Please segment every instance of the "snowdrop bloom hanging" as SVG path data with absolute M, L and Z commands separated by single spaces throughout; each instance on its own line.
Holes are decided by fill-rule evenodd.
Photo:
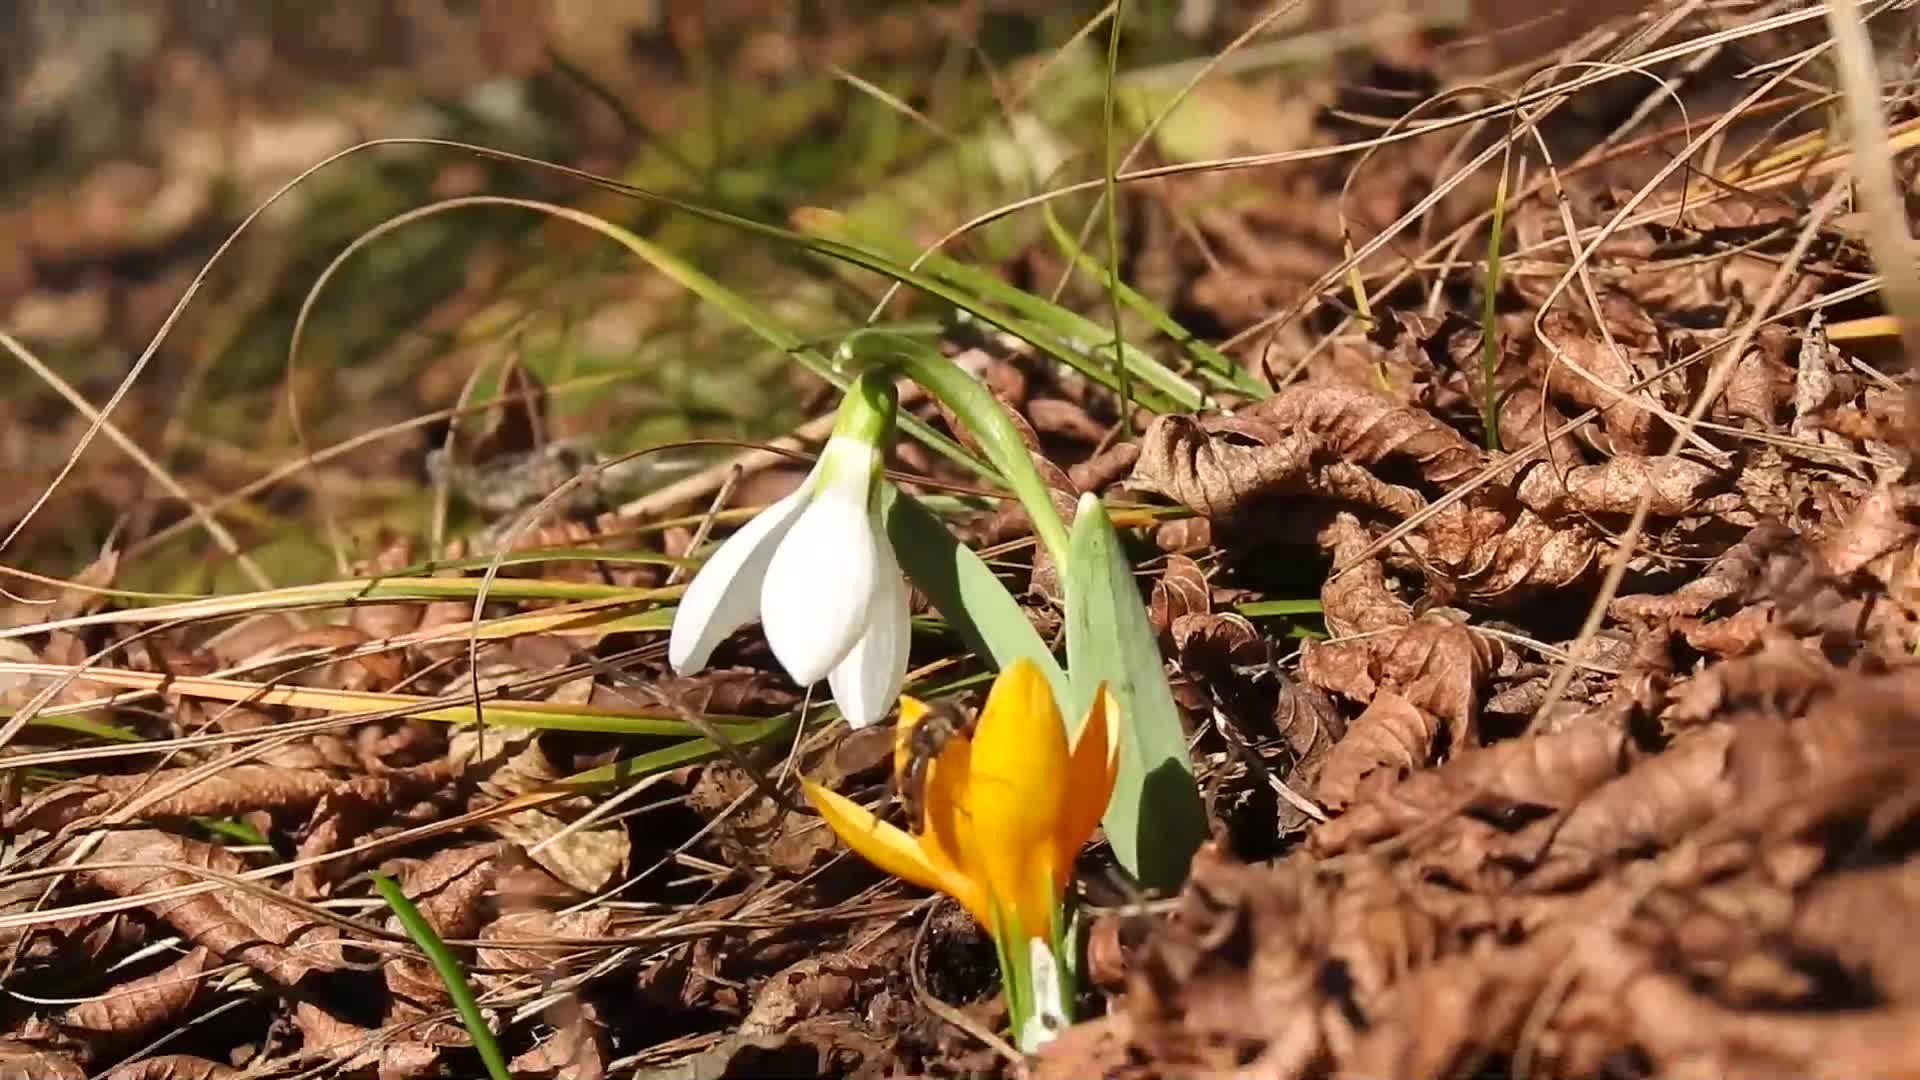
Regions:
M 719 643 L 742 626 L 759 617 L 775 658 L 795 682 L 806 687 L 825 677 L 847 722 L 858 729 L 885 716 L 904 683 L 910 640 L 908 590 L 877 509 L 883 448 L 893 423 L 896 401 L 891 379 L 868 373 L 855 381 L 844 398 L 833 433 L 811 473 L 796 491 L 768 507 L 717 548 L 687 587 L 672 625 L 668 657 L 675 671 L 685 675 L 702 669 Z

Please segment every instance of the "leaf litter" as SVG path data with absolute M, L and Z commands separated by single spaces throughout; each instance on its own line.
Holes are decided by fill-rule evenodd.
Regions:
M 0 1077 L 473 1076 L 477 1061 L 441 980 L 367 890 L 364 870 L 389 872 L 461 959 L 520 1076 L 574 1080 L 751 1076 L 1409 1076 L 1897 1075 L 1920 1054 L 1920 955 L 1904 929 L 1920 920 L 1920 489 L 1913 480 L 1910 370 L 1828 339 L 1825 323 L 1873 313 L 1854 285 L 1871 272 L 1857 223 L 1827 222 L 1796 262 L 1786 254 L 1839 160 L 1813 119 L 1774 121 L 1810 98 L 1792 86 L 1737 123 L 1688 187 L 1669 181 L 1629 220 L 1612 219 L 1689 135 L 1660 93 L 1641 117 L 1621 81 L 1582 89 L 1540 121 L 1555 164 L 1516 131 L 1494 327 L 1478 320 L 1491 174 L 1458 167 L 1505 132 L 1452 127 L 1355 153 L 1247 170 L 1182 172 L 1123 188 L 1137 284 L 1271 388 L 1220 387 L 1208 409 L 1153 416 L 1018 341 L 950 326 L 942 347 L 992 388 L 1063 511 L 1091 490 L 1122 510 L 1216 829 L 1179 896 L 1138 897 L 1097 844 L 1081 861 L 1089 919 L 1087 1019 L 1029 1064 L 1011 1065 L 973 1035 L 1004 1022 L 988 939 L 955 908 L 876 877 L 791 798 L 797 774 L 878 803 L 888 799 L 886 741 L 782 722 L 770 737 L 622 771 L 671 740 L 359 714 L 303 697 L 215 699 L 183 677 L 485 705 L 531 702 L 687 716 L 737 732 L 804 707 L 755 634 L 736 635 L 699 676 L 672 676 L 644 621 L 492 635 L 491 623 L 559 603 L 501 597 L 358 603 L 318 620 L 297 612 L 146 630 L 105 620 L 36 633 L 33 624 L 121 610 L 115 555 L 8 610 L 6 708 L 113 724 L 138 750 L 78 752 L 63 729 L 29 723 L 7 747 L 0 918 L 9 1006 Z M 496 547 L 566 557 L 501 566 L 499 578 L 647 589 L 672 584 L 718 489 L 757 502 L 790 490 L 802 467 L 777 463 L 627 516 L 586 483 L 531 529 L 519 522 L 562 475 L 593 459 L 548 429 L 564 418 L 541 377 L 515 365 L 472 438 L 431 471 L 482 523 L 464 540 L 383 536 L 362 572 L 388 576 L 433 559 L 447 581 L 478 580 Z M 1733 75 L 1824 41 L 1806 20 L 1758 34 L 1759 6 L 1726 5 L 1669 22 L 1599 11 L 1563 60 L 1682 45 L 1656 66 L 1699 119 L 1726 104 Z M 1370 138 L 1473 68 L 1474 40 L 1408 42 L 1345 89 L 1313 88 L 1312 146 Z M 952 525 L 1011 583 L 1043 636 L 1059 632 L 1059 580 L 1016 506 L 965 500 Z M 56 200 L 34 228 L 69 245 L 29 260 L 28 276 L 95 258 L 116 229 L 49 230 L 74 208 Z M 919 493 L 973 493 L 978 480 L 904 441 L 893 463 Z M 1718 359 L 1775 284 L 1783 286 L 1695 430 L 1681 423 Z M 930 622 L 914 653 L 936 681 L 979 670 Z M 1041 238 L 1003 264 L 1015 282 L 1052 281 L 1065 266 Z M 1446 194 L 1345 273 L 1342 263 L 1444 183 Z M 96 176 L 105 214 L 157 179 Z M 1613 569 L 1622 574 L 1591 633 L 1580 624 Z M 918 418 L 971 446 L 950 416 L 916 403 Z M 1069 283 L 1067 300 L 1103 312 L 1105 291 Z M 87 472 L 79 493 L 126 488 L 105 468 Z M 1426 121 L 1467 113 L 1458 95 L 1421 108 Z M 848 55 L 890 55 L 876 29 Z

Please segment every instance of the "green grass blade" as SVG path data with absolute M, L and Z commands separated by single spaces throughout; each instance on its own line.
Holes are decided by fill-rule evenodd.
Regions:
M 1116 96 L 1114 85 L 1125 9 L 1125 0 L 1115 0 L 1110 21 L 1103 93 L 1102 169 L 1103 189 L 1103 205 L 1109 264 L 1117 270 L 1121 260 L 1117 213 L 1118 190 L 1115 178 L 1117 167 L 1114 155 Z M 1124 351 L 1125 339 L 1121 322 L 1121 303 L 1118 291 L 1119 276 L 1117 272 L 1108 277 L 1112 339 L 1113 365 L 1120 383 L 1118 391 L 1121 401 L 1121 432 L 1128 440 L 1134 437 L 1132 397 Z
M 1507 181 L 1504 157 L 1492 207 L 1486 277 L 1483 285 L 1481 387 L 1482 393 L 1481 410 L 1486 448 L 1497 453 L 1501 448 L 1499 421 L 1500 396 L 1496 384 L 1501 352 L 1496 309 L 1497 296 L 1501 282 L 1501 249 Z
M 427 957 L 445 985 L 456 1010 L 486 1067 L 491 1080 L 512 1080 L 505 1057 L 486 1022 L 460 964 L 429 923 L 392 880 L 379 872 L 372 872 L 370 877 L 375 887 L 393 911 L 408 935 Z
M 553 781 L 552 787 L 593 791 L 609 787 L 626 785 L 641 779 L 716 756 L 723 750 L 710 739 L 698 737 L 622 759 Z M 727 737 L 737 747 L 747 747 L 786 734 L 797 720 L 795 714 L 787 713 L 762 720 L 728 725 L 724 730 Z
M 928 281 L 938 284 L 940 298 L 1018 337 L 1111 390 L 1119 392 L 1121 383 L 1109 360 L 1100 355 L 1113 331 L 1071 310 L 1006 282 L 997 275 L 936 252 L 922 258 L 919 271 L 905 271 L 907 256 L 890 252 L 874 240 L 862 237 L 863 248 L 879 257 L 896 259 L 895 266 L 912 276 L 911 284 L 924 288 Z M 1159 413 L 1200 408 L 1205 398 L 1197 388 L 1148 353 L 1128 345 L 1121 354 L 1130 375 L 1152 391 L 1134 394 L 1135 402 Z M 813 224 L 821 233 L 827 232 L 827 215 L 818 215 Z M 1006 311 L 998 311 L 987 304 L 998 304 Z
M 209 619 L 312 606 L 457 599 L 471 601 L 484 590 L 489 599 L 507 600 L 597 601 L 609 604 L 646 603 L 677 597 L 679 589 L 644 589 L 598 583 L 525 578 L 411 578 L 395 576 L 323 582 L 132 609 L 105 612 L 0 630 L 0 639 L 104 624 L 148 624 L 180 620 Z
M 1278 600 L 1255 601 L 1236 605 L 1233 611 L 1247 618 L 1304 615 L 1323 615 L 1323 603 L 1318 599 L 1282 599 Z
M 835 369 L 829 360 L 763 308 L 716 281 L 667 250 L 599 217 L 569 208 L 523 200 L 499 200 L 508 203 L 553 214 L 589 227 L 619 244 L 769 344 L 785 352 L 816 375 L 844 392 L 850 379 Z M 901 429 L 937 452 L 979 475 L 988 475 L 982 465 L 963 449 L 911 415 L 903 414 L 898 418 Z M 723 224 L 729 224 L 807 247 L 807 237 L 716 210 L 710 210 L 672 199 L 663 199 L 671 205 Z
M 1264 397 L 1269 391 L 1258 379 L 1230 358 L 1188 330 L 1157 304 L 1111 274 L 1106 265 L 1077 244 L 1071 234 L 1058 219 L 1052 206 L 1043 207 L 1043 219 L 1055 244 L 1062 254 L 1093 275 L 1102 286 L 1115 291 L 1122 303 L 1187 352 L 1199 369 L 1228 387 L 1251 396 Z M 1126 345 L 1128 355 L 1140 352 L 1135 346 Z
M 1164 673 L 1163 661 L 1128 560 L 1101 502 L 1091 495 L 1083 497 L 1072 529 L 1072 556 L 1066 576 L 1068 668 L 1075 691 L 1068 724 L 1079 724 L 1099 682 L 1105 682 L 1121 711 L 1120 761 L 1114 793 L 1102 823 L 1117 859 L 1143 885 L 1156 890 L 1176 890 L 1184 881 L 1191 857 L 1208 833 L 1205 815 L 1193 775 L 1179 714 Z

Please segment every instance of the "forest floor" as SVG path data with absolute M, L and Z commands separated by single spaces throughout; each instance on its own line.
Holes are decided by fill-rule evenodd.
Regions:
M 1875 254 L 1915 216 L 1920 30 L 1900 8 L 1870 7 L 1885 132 L 1860 130 L 1824 7 L 1737 0 L 1486 30 L 1500 3 L 1452 33 L 1364 3 L 1334 20 L 1244 4 L 1134 5 L 1110 92 L 1105 19 L 1048 4 L 635 6 L 622 23 L 508 1 L 384 16 L 243 14 L 159 1 L 88 19 L 26 4 L 0 33 L 41 50 L 1 73 L 0 326 L 11 367 L 0 423 L 0 1078 L 476 1077 L 483 1069 L 442 979 L 368 880 L 388 873 L 451 948 L 521 1079 L 789 1076 L 1282 1077 L 1920 1076 L 1920 498 L 1915 374 L 1881 297 Z M 796 484 L 831 423 L 834 391 L 805 365 L 872 320 L 930 340 L 999 396 L 1062 499 L 1099 494 L 1125 531 L 1188 733 L 1213 832 L 1177 896 L 1142 895 L 1096 841 L 1075 886 L 1089 923 L 1081 1022 L 1031 1061 L 1008 1056 L 993 945 L 966 914 L 854 859 L 792 794 L 801 774 L 879 807 L 889 798 L 890 729 L 850 733 L 782 675 L 757 629 L 734 635 L 705 673 L 674 675 L 664 639 L 693 552 Z M 999 572 L 1047 639 L 1061 631 L 1060 591 L 1017 508 L 932 447 L 903 436 L 888 466 Z M 957 305 L 826 258 L 803 241 L 833 228 L 900 263 L 938 242 L 969 291 Z M 984 668 L 917 596 L 911 693 L 965 685 Z M 1142 382 L 1100 342 L 985 330 L 975 315 L 1013 303 L 1039 323 L 1123 336 L 1166 379 Z M 559 204 L 617 222 L 668 254 L 644 261 L 565 221 L 497 203 L 418 207 L 480 195 Z M 801 232 L 779 244 L 535 163 L 540 160 Z M 1107 94 L 1118 110 L 1117 302 L 1101 196 Z M 729 309 L 662 269 L 677 260 L 740 292 Z M 938 408 L 908 392 L 902 410 L 965 444 Z M 1893 218 L 1875 208 L 1874 163 L 1892 160 Z M 445 140 L 373 147 L 302 173 L 370 138 Z

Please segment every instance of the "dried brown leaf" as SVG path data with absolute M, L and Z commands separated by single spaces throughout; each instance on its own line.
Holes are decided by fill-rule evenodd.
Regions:
M 1557 518 L 1576 513 L 1625 515 L 1634 513 L 1642 496 L 1651 489 L 1650 513 L 1657 517 L 1677 517 L 1689 513 L 1721 484 L 1722 469 L 1676 456 L 1650 457 L 1622 454 L 1604 463 L 1557 471 L 1544 461 L 1524 471 L 1515 493 L 1522 504 L 1546 518 Z
M 88 1072 L 72 1055 L 25 1041 L 12 1039 L 0 1039 L 0 1080 L 87 1080 Z
M 132 1042 L 148 1036 L 169 1025 L 176 1024 L 189 1012 L 202 986 L 202 975 L 214 965 L 212 953 L 204 947 L 196 947 L 159 971 L 115 987 L 103 994 L 69 1008 L 59 1019 L 59 1026 L 88 1038 L 90 1045 L 96 1040 L 112 1043 Z
M 1323 965 L 1324 901 L 1298 861 L 1266 870 L 1236 865 L 1205 853 L 1196 857 L 1175 921 L 1149 941 L 1131 975 L 1126 1010 L 1134 1053 L 1158 1064 L 1163 1074 L 1186 1075 L 1254 1066 L 1273 1076 L 1300 1075 L 1325 1056 L 1319 975 Z
M 1373 785 L 1384 786 L 1429 763 L 1443 721 L 1392 690 L 1381 690 L 1359 717 L 1354 720 L 1343 738 L 1330 750 L 1315 790 L 1319 803 L 1331 809 L 1343 808 L 1373 789 Z
M 547 1019 L 553 1023 L 555 1011 L 562 1014 L 553 1034 L 509 1063 L 509 1074 L 521 1080 L 602 1080 L 606 1076 L 611 1050 L 605 1025 L 600 1018 L 598 1008 L 592 1001 L 580 998 L 568 998 L 559 1005 L 549 1009 Z
M 1337 636 L 1346 637 L 1404 626 L 1412 621 L 1412 605 L 1395 593 L 1386 576 L 1384 565 L 1378 558 L 1355 562 L 1373 538 L 1354 515 L 1343 512 L 1337 514 L 1322 533 L 1321 541 L 1338 564 L 1350 566 L 1345 572 L 1328 577 L 1322 584 L 1320 595 L 1324 618 L 1330 631 Z
M 581 828 L 571 824 L 594 810 L 594 800 L 581 796 L 487 818 L 488 830 L 519 845 L 548 872 L 584 894 L 597 893 L 624 871 L 631 853 L 631 837 L 619 821 L 600 821 Z M 485 805 L 506 803 L 518 796 L 548 789 L 566 774 L 549 759 L 539 732 L 492 729 L 465 729 L 455 734 L 448 752 L 457 769 L 475 779 Z
M 1376 657 L 1378 677 L 1382 684 L 1398 690 L 1414 705 L 1446 722 L 1446 733 L 1456 747 L 1478 744 L 1479 701 L 1486 681 L 1505 659 L 1505 644 L 1498 639 L 1475 633 L 1463 624 L 1432 611 L 1418 621 L 1396 633 L 1370 639 L 1368 644 Z
M 151 903 L 148 908 L 193 943 L 204 946 L 225 960 L 243 962 L 274 983 L 289 987 L 314 970 L 336 970 L 344 963 L 339 951 L 340 932 L 332 925 L 250 890 L 223 886 L 215 892 Z M 204 883 L 204 876 L 168 864 L 206 868 L 232 876 L 248 869 L 240 859 L 223 849 L 154 830 L 130 830 L 105 833 L 75 874 L 82 883 L 116 896 L 130 897 Z
M 1720 555 L 1701 575 L 1685 582 L 1670 593 L 1621 596 L 1610 605 L 1609 611 L 1615 619 L 1648 621 L 1679 616 L 1697 616 L 1714 609 L 1725 601 L 1746 598 L 1757 584 L 1767 559 L 1791 544 L 1794 534 L 1784 524 L 1767 519 L 1749 531 L 1740 541 Z
M 1443 489 L 1469 477 L 1482 462 L 1479 450 L 1423 409 L 1398 404 L 1356 387 L 1299 384 L 1232 416 L 1215 415 L 1200 419 L 1174 415 L 1157 418 L 1141 437 L 1141 455 L 1130 481 L 1134 486 L 1162 494 L 1210 518 L 1231 518 L 1264 500 L 1280 495 L 1318 493 L 1405 516 L 1423 503 L 1416 491 L 1378 476 L 1381 471 Z
M 486 922 L 489 895 L 493 890 L 496 863 L 503 846 L 497 842 L 443 850 L 426 859 L 409 865 L 400 877 L 400 887 L 442 939 L 472 938 Z M 400 956 L 383 964 L 383 976 L 395 1002 L 404 1002 L 411 1008 L 400 1012 L 415 1015 L 441 1008 L 447 999 L 444 982 L 428 962 Z M 388 929 L 405 932 L 397 916 L 389 916 Z
M 122 1064 L 104 1074 L 99 1080 L 239 1080 L 244 1075 L 241 1071 L 215 1061 L 191 1055 L 175 1054 L 148 1058 Z
M 1918 531 L 1911 516 L 1920 508 L 1920 489 L 1883 486 L 1877 488 L 1853 510 L 1844 524 L 1822 539 L 1816 550 L 1820 560 L 1829 573 L 1841 577 L 1854 573 L 1888 552 L 1911 545 Z
M 1512 1045 L 1552 970 L 1538 949 L 1484 947 L 1468 955 L 1452 957 L 1411 973 L 1378 998 L 1367 1015 L 1392 1017 L 1392 1022 L 1367 1024 L 1341 1059 L 1342 1075 L 1389 1077 L 1441 1077 L 1459 1075 L 1463 1069 Z
M 1193 559 L 1177 554 L 1168 556 L 1165 567 L 1152 586 L 1148 608 L 1149 621 L 1158 633 L 1168 636 L 1175 620 L 1185 615 L 1210 612 L 1211 596 L 1205 573 Z
M 1879 998 L 1908 1006 L 1920 1001 L 1920 941 L 1909 930 L 1920 923 L 1920 860 L 1911 859 L 1894 865 L 1856 870 L 1819 879 L 1803 894 L 1793 917 L 1790 934 L 1796 948 L 1827 956 Z
M 1604 782 L 1621 774 L 1626 736 L 1617 728 L 1589 725 L 1552 735 L 1532 736 L 1466 749 L 1436 768 L 1415 772 L 1399 783 L 1377 791 L 1348 808 L 1345 813 L 1315 830 L 1309 841 L 1314 852 L 1329 855 L 1367 845 L 1430 822 L 1435 816 L 1488 811 L 1499 813 L 1521 808 L 1565 809 Z
M 1735 730 L 1727 724 L 1713 724 L 1686 734 L 1663 752 L 1641 760 L 1629 772 L 1598 787 L 1561 816 L 1547 818 L 1509 837 L 1501 846 L 1503 855 L 1532 868 L 1517 883 L 1522 891 L 1555 891 L 1585 880 L 1617 858 L 1664 848 L 1726 808 L 1734 797 L 1734 787 L 1728 773 L 1729 752 Z
M 1128 484 L 1133 487 L 1160 494 L 1209 518 L 1230 518 L 1247 508 L 1275 495 L 1307 493 L 1307 471 L 1313 447 L 1302 439 L 1289 439 L 1265 421 L 1217 416 L 1200 420 L 1176 414 L 1158 418 L 1140 437 L 1141 453 Z
M 1543 314 L 1541 322 L 1544 333 L 1562 352 L 1564 359 L 1557 363 L 1543 343 L 1531 364 L 1535 370 L 1552 371 L 1546 387 L 1549 397 L 1566 401 L 1580 407 L 1605 409 L 1600 419 L 1609 440 L 1604 449 L 1612 453 L 1651 453 L 1661 448 L 1655 444 L 1665 426 L 1645 403 L 1655 392 L 1654 386 L 1631 392 L 1629 388 L 1652 374 L 1659 359 L 1645 355 L 1616 339 L 1617 350 L 1610 347 L 1571 315 L 1555 310 Z
M 1788 1075 L 1820 1080 L 1844 1080 L 1868 1075 L 1893 1080 L 1920 1076 L 1920 1009 L 1908 1007 L 1866 1011 L 1823 1013 L 1727 1009 L 1693 992 L 1678 977 L 1650 976 L 1633 983 L 1632 992 L 1621 997 L 1625 1019 L 1659 1075 L 1678 1076 Z
M 236 765 L 208 773 L 198 767 L 159 770 L 151 774 L 90 776 L 52 786 L 8 816 L 7 828 L 56 830 L 71 823 L 110 813 L 146 791 L 176 786 L 189 777 L 192 783 L 142 808 L 139 817 L 148 821 L 175 821 L 197 816 L 233 817 L 255 810 L 307 811 L 340 783 L 337 777 L 321 770 L 296 770 L 264 765 Z
M 533 948 L 521 943 L 555 939 L 603 939 L 609 937 L 614 926 L 613 912 L 605 907 L 567 912 L 527 911 L 504 914 L 487 925 L 478 936 L 489 943 L 477 948 L 475 980 L 481 987 L 490 991 L 504 991 L 530 974 L 540 975 L 552 971 L 560 954 L 549 948 Z

